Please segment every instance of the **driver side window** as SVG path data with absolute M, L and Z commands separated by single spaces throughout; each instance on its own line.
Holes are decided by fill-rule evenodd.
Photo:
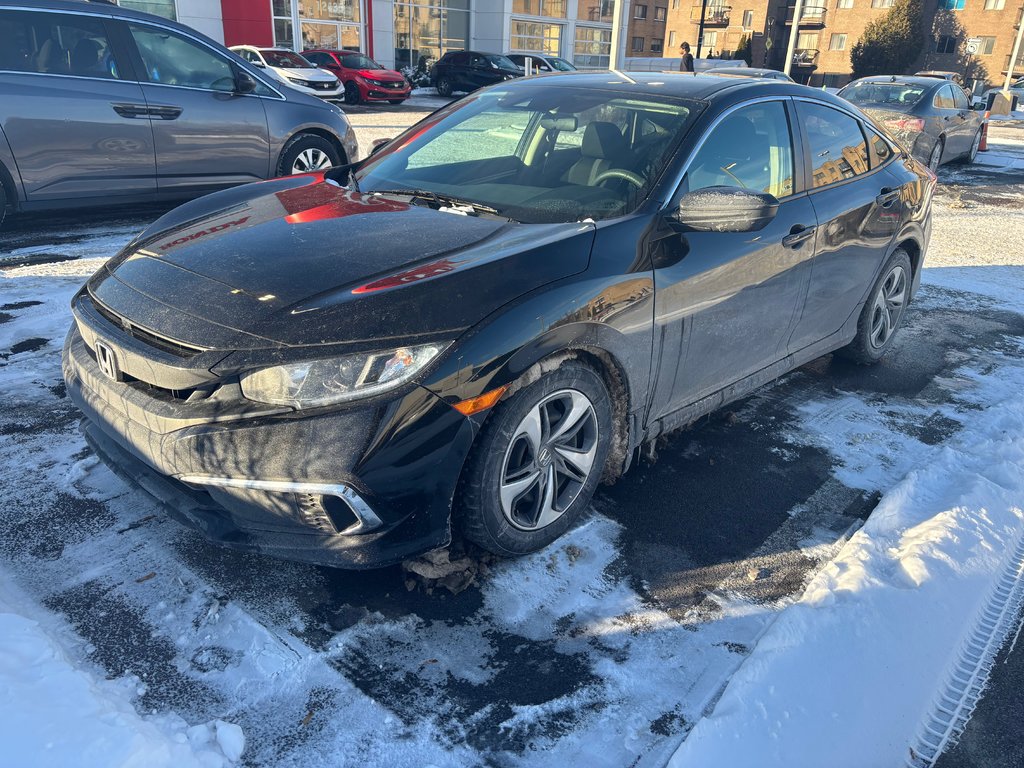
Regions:
M 234 69 L 227 60 L 204 48 L 166 29 L 130 24 L 130 28 L 144 65 L 146 80 L 153 83 L 227 92 L 235 91 L 235 78 Z
M 685 180 L 685 191 L 690 192 L 711 187 L 720 186 L 739 188 L 758 193 L 768 193 L 778 198 L 783 198 L 793 193 L 794 170 L 792 141 L 788 117 L 783 102 L 767 102 L 741 108 L 727 117 L 713 129 L 693 158 Z

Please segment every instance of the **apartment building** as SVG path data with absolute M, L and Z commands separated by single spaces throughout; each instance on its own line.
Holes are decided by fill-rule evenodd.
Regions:
M 673 56 L 672 52 L 664 53 L 665 34 L 669 0 L 633 0 L 629 12 L 629 20 L 626 44 L 626 56 L 643 57 L 652 57 Z
M 421 59 L 437 58 L 449 50 L 474 49 L 492 52 L 542 52 L 562 57 L 582 68 L 606 68 L 610 61 L 613 0 L 119 0 L 119 4 L 176 19 L 227 45 L 247 44 L 290 48 L 333 47 L 362 51 L 389 67 L 415 66 Z M 664 40 L 663 31 L 657 31 L 658 5 L 664 6 L 665 0 L 652 1 L 644 7 L 652 25 L 635 34 L 644 38 L 644 49 L 650 52 L 653 39 Z M 624 0 L 623 25 L 620 36 L 620 56 L 624 55 L 630 43 L 626 23 L 632 16 L 629 0 Z
M 915 69 L 935 69 L 959 72 L 967 83 L 979 87 L 1001 83 L 1008 67 L 1016 29 L 1022 19 L 1022 0 L 926 0 L 924 10 L 925 39 Z M 817 86 L 841 86 L 850 80 L 850 52 L 870 22 L 886 14 L 895 0 L 807 0 L 801 12 L 791 73 L 795 80 Z M 733 56 L 744 34 L 751 36 L 752 64 L 782 69 L 794 18 L 794 3 L 783 0 L 710 0 L 704 11 L 704 32 L 700 55 Z M 702 0 L 669 0 L 666 28 L 666 55 L 678 55 L 679 44 L 687 39 L 696 55 Z M 1024 51 L 1018 59 L 1015 70 L 1024 74 Z M 968 45 L 977 53 L 968 53 Z

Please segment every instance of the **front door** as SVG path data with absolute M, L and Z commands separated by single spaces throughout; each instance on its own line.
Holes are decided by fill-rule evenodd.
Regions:
M 797 182 L 792 107 L 785 99 L 742 106 L 711 128 L 690 162 L 676 201 L 690 191 L 712 187 L 730 187 L 771 194 L 780 200 L 777 217 L 758 232 L 688 232 L 672 235 L 682 242 L 662 249 L 668 256 L 664 263 L 655 255 L 656 324 L 663 346 L 652 411 L 654 417 L 669 413 L 771 364 L 785 354 L 786 342 L 802 307 L 807 275 L 805 264 L 813 257 L 815 223 L 813 207 Z
M 243 95 L 236 92 L 236 67 L 225 56 L 201 43 L 164 27 L 133 22 L 128 24 L 131 39 L 137 47 L 138 65 L 144 76 L 142 87 L 152 119 L 156 156 L 158 192 L 169 192 L 226 186 L 269 178 L 275 159 L 270 157 L 267 121 L 260 92 Z
M 89 16 L 0 9 L 0 117 L 29 201 L 120 195 L 143 197 L 155 190 L 155 168 L 152 130 L 142 89 L 133 76 L 128 58 L 114 46 L 105 20 Z

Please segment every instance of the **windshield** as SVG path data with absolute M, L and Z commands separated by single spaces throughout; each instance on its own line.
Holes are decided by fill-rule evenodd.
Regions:
M 840 91 L 839 95 L 852 103 L 860 105 L 867 104 L 885 105 L 909 108 L 918 103 L 929 87 L 918 85 L 895 83 L 859 82 L 850 85 Z
M 557 70 L 565 72 L 575 71 L 576 67 L 566 60 L 561 58 L 553 57 L 548 59 L 552 67 Z
M 700 108 L 696 103 L 662 97 L 639 97 L 617 91 L 520 84 L 487 90 L 445 108 L 417 124 L 366 161 L 353 176 L 364 194 L 377 190 L 419 190 L 493 208 L 502 216 L 527 223 L 560 222 L 610 218 L 628 213 L 644 201 Z
M 485 56 L 485 58 L 492 67 L 496 68 L 514 70 L 518 67 L 507 57 L 503 55 L 498 55 L 493 54 Z
M 341 57 L 342 64 L 347 68 L 369 70 L 376 70 L 385 69 L 381 65 L 372 59 L 362 54 L 352 54 Z
M 261 53 L 269 66 L 288 69 L 297 68 L 311 68 L 314 66 L 303 57 L 293 52 L 281 51 L 261 50 Z

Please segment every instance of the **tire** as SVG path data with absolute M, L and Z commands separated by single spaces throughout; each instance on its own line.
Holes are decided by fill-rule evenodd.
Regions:
M 838 352 L 843 356 L 857 363 L 867 365 L 877 363 L 891 347 L 894 338 L 902 323 L 910 296 L 910 290 L 913 277 L 911 261 L 906 251 L 900 247 L 890 256 L 871 291 L 858 320 L 857 333 L 853 341 Z M 885 330 L 880 329 L 883 322 L 886 326 Z
M 352 81 L 350 81 L 345 84 L 344 91 L 344 102 L 349 105 L 358 105 L 361 101 L 361 96 L 358 86 Z
M 575 361 L 569 361 L 513 394 L 494 409 L 475 444 L 460 481 L 456 505 L 455 522 L 466 538 L 491 552 L 508 558 L 538 551 L 564 534 L 587 508 L 605 468 L 612 434 L 612 405 L 601 376 L 591 368 Z M 570 419 L 565 435 L 557 435 L 564 419 Z M 548 427 L 542 427 L 542 412 L 548 416 Z M 552 488 L 551 497 L 543 491 Z
M 966 164 L 973 164 L 977 157 L 982 136 L 983 128 L 980 127 L 974 138 L 969 152 L 964 156 L 963 161 Z
M 391 105 L 400 105 L 404 103 L 404 99 L 390 99 L 392 100 L 388 100 Z
M 945 140 L 944 138 L 940 137 L 936 143 L 929 157 L 928 164 L 929 169 L 934 173 L 936 172 L 941 164 Z
M 453 90 L 453 86 L 451 80 L 446 76 L 441 76 L 436 82 L 436 89 L 439 95 L 446 97 L 451 97 Z
M 7 207 L 7 197 L 6 190 L 2 181 L 0 181 L 0 227 L 1 229 L 6 215 Z
M 284 176 L 321 170 L 342 164 L 341 157 L 336 147 L 328 140 L 314 134 L 298 134 L 290 139 L 282 150 L 277 168 L 277 176 Z

